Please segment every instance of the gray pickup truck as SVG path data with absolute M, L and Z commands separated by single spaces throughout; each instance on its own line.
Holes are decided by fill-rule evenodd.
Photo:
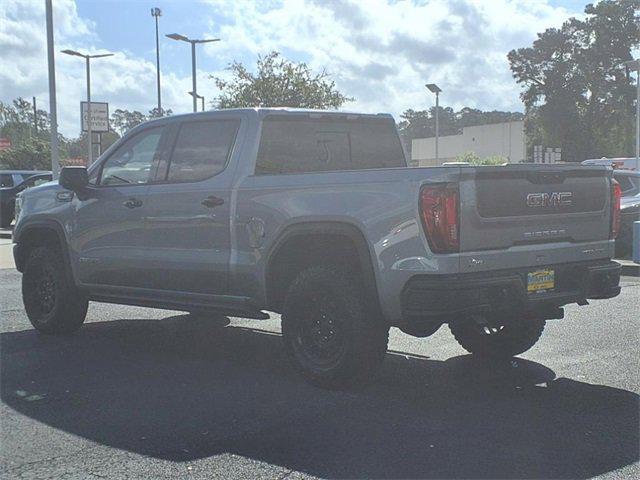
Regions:
M 428 337 L 446 322 L 458 342 L 469 352 L 495 359 L 521 354 L 536 343 L 548 319 L 563 318 L 563 305 L 618 296 L 620 266 L 611 260 L 619 218 L 620 189 L 607 167 L 560 165 L 451 166 L 410 169 L 392 116 L 284 109 L 241 109 L 176 116 L 148 122 L 130 131 L 89 168 L 64 167 L 58 181 L 30 189 L 17 201 L 18 218 L 13 237 L 15 262 L 22 276 L 23 299 L 27 315 L 36 329 L 49 334 L 72 332 L 83 324 L 89 300 L 187 311 L 197 315 L 212 313 L 259 319 L 269 318 L 265 311 L 281 313 L 284 345 L 294 364 L 313 382 L 331 386 L 365 377 L 384 359 L 391 325 L 413 336 Z

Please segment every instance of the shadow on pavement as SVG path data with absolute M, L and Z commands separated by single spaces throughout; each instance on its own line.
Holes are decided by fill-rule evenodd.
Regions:
M 51 426 L 112 447 L 163 459 L 186 461 L 227 452 L 323 477 L 387 477 L 584 478 L 617 469 L 639 460 L 638 395 L 628 391 L 561 378 L 540 364 L 520 359 L 495 367 L 464 356 L 441 361 L 389 352 L 381 376 L 373 384 L 345 392 L 319 390 L 301 381 L 285 363 L 278 335 L 229 325 L 226 318 L 199 320 L 178 316 L 157 320 L 125 320 L 87 324 L 80 332 L 68 337 L 47 337 L 30 330 L 0 334 L 0 372 L 2 400 L 16 411 Z

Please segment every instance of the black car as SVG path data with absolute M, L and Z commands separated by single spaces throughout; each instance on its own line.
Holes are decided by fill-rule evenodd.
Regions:
M 614 177 L 620 185 L 622 190 L 621 207 L 621 220 L 620 231 L 616 240 L 616 256 L 626 256 L 632 254 L 633 230 L 633 221 L 640 221 L 640 172 L 627 170 L 615 170 Z
M 8 228 L 13 220 L 15 207 L 15 201 L 16 195 L 26 189 L 52 180 L 52 176 L 51 172 L 45 171 L 0 170 L 0 226 L 3 228 Z

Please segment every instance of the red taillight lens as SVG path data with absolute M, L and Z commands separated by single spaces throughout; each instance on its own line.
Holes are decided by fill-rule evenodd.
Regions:
M 615 239 L 619 232 L 620 228 L 621 216 L 620 207 L 622 194 L 622 190 L 620 184 L 614 179 L 612 179 L 611 190 L 611 223 L 610 238 Z
M 420 202 L 423 224 L 431 249 L 435 253 L 453 253 L 459 251 L 459 217 L 458 213 L 459 201 L 459 195 L 456 187 L 447 185 L 425 186 L 421 191 Z

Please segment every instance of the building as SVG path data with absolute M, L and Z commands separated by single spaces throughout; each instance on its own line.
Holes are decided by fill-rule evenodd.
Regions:
M 456 161 L 456 157 L 471 151 L 481 158 L 496 156 L 504 157 L 511 163 L 517 163 L 526 160 L 526 146 L 523 120 L 500 123 L 464 127 L 462 134 L 456 135 L 439 136 L 439 158 L 436 162 L 435 147 L 435 137 L 416 139 L 412 139 L 411 165 L 416 166 L 435 166 L 447 162 Z

